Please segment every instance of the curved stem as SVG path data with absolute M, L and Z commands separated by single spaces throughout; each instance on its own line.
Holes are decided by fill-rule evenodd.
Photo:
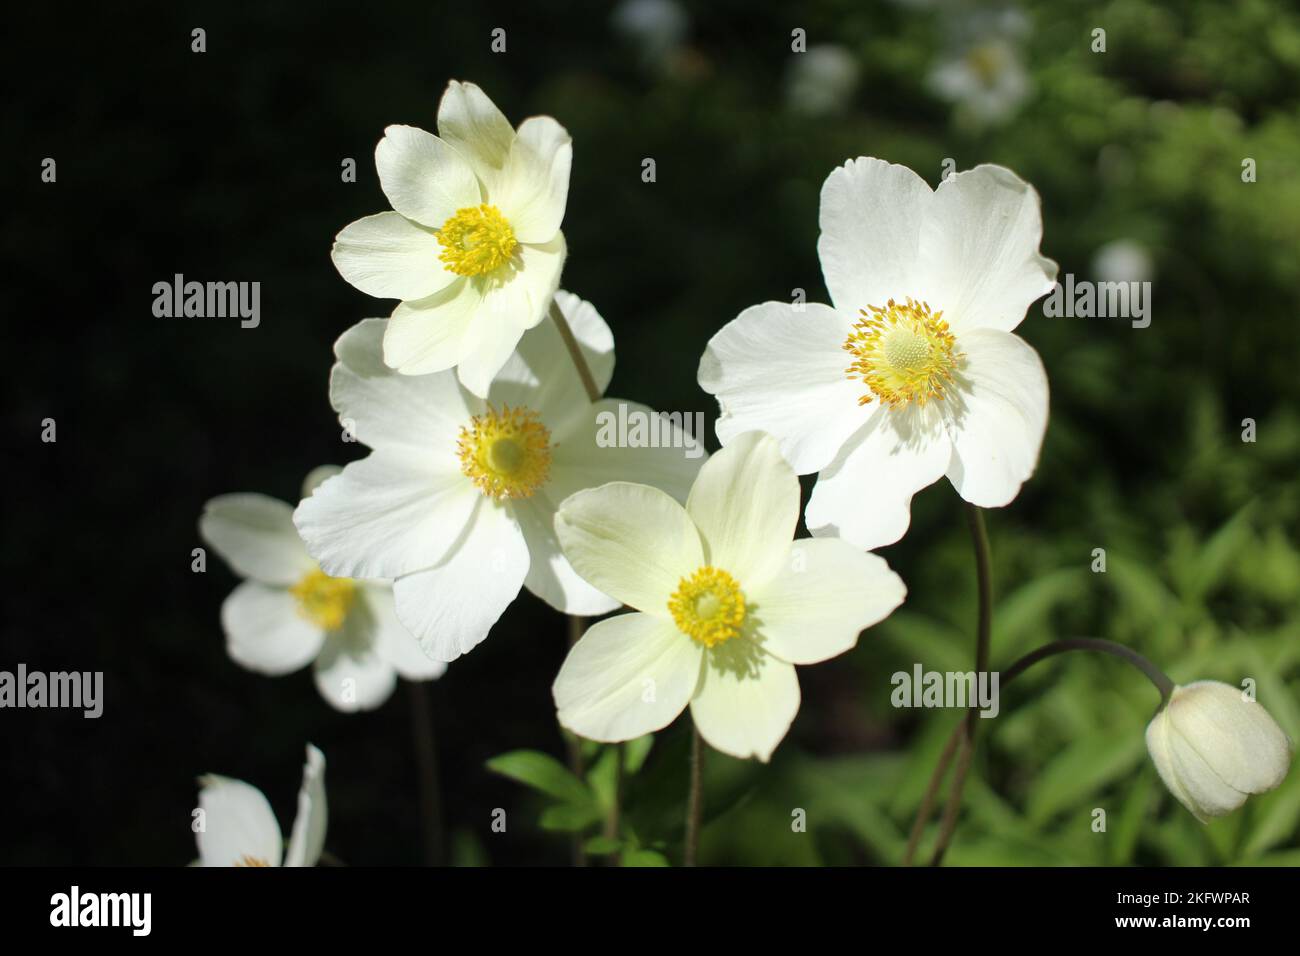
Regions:
M 686 829 L 683 860 L 684 866 L 694 867 L 696 863 L 703 804 L 702 785 L 703 745 L 699 730 L 692 721 L 692 738 L 690 762 L 690 777 L 687 806 Z
M 992 601 L 991 551 L 981 508 L 965 503 L 966 513 L 975 553 L 978 591 L 978 614 L 975 671 L 976 677 L 988 670 L 991 640 Z M 960 750 L 957 767 L 942 819 L 940 831 L 930 863 L 934 867 L 940 864 L 955 829 L 967 772 L 973 755 L 978 704 L 973 702 L 961 726 Z
M 963 728 L 963 723 L 959 722 L 953 729 L 932 774 L 924 794 L 910 833 L 907 846 L 902 861 L 903 866 L 911 866 L 924 829 L 931 815 L 939 788 L 955 753 Z
M 553 297 L 549 309 L 549 313 L 563 340 L 590 401 L 594 403 L 600 400 L 601 395 L 593 374 L 571 329 L 559 306 Z
M 1132 649 L 1108 640 L 1095 638 L 1070 638 L 1056 641 L 1045 645 L 1025 655 L 1011 665 L 1000 677 L 1000 684 L 1004 687 L 1035 663 L 1061 653 L 1078 650 L 1105 653 L 1130 663 L 1145 675 L 1160 693 L 1162 707 L 1173 691 L 1176 684 L 1152 662 Z

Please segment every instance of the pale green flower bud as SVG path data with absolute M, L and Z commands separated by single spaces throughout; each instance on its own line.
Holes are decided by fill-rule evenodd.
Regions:
M 1200 681 L 1175 688 L 1168 702 L 1152 720 L 1145 733 L 1148 750 L 1164 784 L 1201 822 L 1229 813 L 1241 805 L 1249 795 L 1268 791 L 1280 785 L 1289 770 L 1293 743 L 1265 708 L 1236 687 L 1218 681 Z

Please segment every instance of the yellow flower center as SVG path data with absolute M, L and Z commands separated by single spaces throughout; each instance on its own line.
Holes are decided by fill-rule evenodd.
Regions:
M 960 355 L 955 352 L 955 340 L 940 312 L 932 313 L 927 303 L 914 301 L 909 297 L 902 306 L 891 298 L 884 307 L 868 306 L 869 311 L 860 309 L 861 318 L 853 327 L 843 347 L 854 356 L 854 362 L 845 372 L 849 378 L 862 380 L 871 391 L 859 398 L 859 404 L 868 404 L 874 396 L 891 408 L 914 402 L 923 407 L 929 399 L 943 400 L 945 386 L 953 381 L 953 372 Z
M 250 867 L 269 868 L 269 863 L 265 859 L 244 855 L 234 863 L 234 867 Z
M 323 629 L 334 630 L 341 627 L 356 598 L 356 585 L 351 579 L 330 577 L 318 568 L 309 572 L 289 589 L 297 602 L 300 615 Z
M 726 571 L 710 566 L 704 566 L 695 571 L 689 578 L 683 577 L 668 603 L 668 608 L 678 628 L 698 643 L 710 648 L 738 636 L 746 615 L 745 598 L 736 580 Z
M 489 404 L 485 413 L 474 417 L 469 425 L 461 427 L 458 449 L 462 470 L 485 495 L 498 499 L 531 497 L 548 479 L 552 457 L 549 431 L 541 422 L 537 413 L 529 409 L 504 406 L 499 413 Z
M 482 204 L 475 207 L 462 208 L 449 218 L 436 233 L 439 244 L 443 247 L 439 257 L 449 271 L 464 276 L 478 276 L 490 273 L 509 261 L 518 244 L 511 225 L 495 206 Z

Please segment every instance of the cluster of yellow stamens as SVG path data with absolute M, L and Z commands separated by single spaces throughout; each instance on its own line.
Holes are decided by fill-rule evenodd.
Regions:
M 499 413 L 489 404 L 485 413 L 473 417 L 470 424 L 461 428 L 458 449 L 462 470 L 484 494 L 497 499 L 531 497 L 549 478 L 551 459 L 550 434 L 536 412 L 526 408 L 503 406 Z
M 334 630 L 342 625 L 355 601 L 356 595 L 356 585 L 351 579 L 330 577 L 318 568 L 309 572 L 289 589 L 297 602 L 300 615 L 323 629 Z
M 479 276 L 492 272 L 510 260 L 518 244 L 512 226 L 495 206 L 483 204 L 460 209 L 448 219 L 436 233 L 437 239 L 442 248 L 439 258 L 448 270 L 461 276 Z
M 843 347 L 856 358 L 846 372 L 849 378 L 862 380 L 871 391 L 859 398 L 859 404 L 869 404 L 874 397 L 892 408 L 914 402 L 923 407 L 930 399 L 943 400 L 945 386 L 953 381 L 953 372 L 960 355 L 955 354 L 955 339 L 940 311 L 932 313 L 928 303 L 915 301 L 909 297 L 901 305 L 891 298 L 884 307 L 871 306 L 860 312 L 862 318 L 854 325 Z
M 248 867 L 269 868 L 269 864 L 266 860 L 248 855 L 243 855 L 233 865 L 236 867 Z
M 690 577 L 683 577 L 668 603 L 668 608 L 678 628 L 698 643 L 710 648 L 738 636 L 746 615 L 745 599 L 736 580 L 726 571 L 710 566 L 704 566 L 695 571 Z

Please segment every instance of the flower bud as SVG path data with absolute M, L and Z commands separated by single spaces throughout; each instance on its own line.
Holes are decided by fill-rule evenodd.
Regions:
M 1292 754 L 1292 742 L 1268 712 L 1239 688 L 1217 681 L 1199 681 L 1175 688 L 1167 703 L 1149 724 L 1145 735 L 1149 753 L 1165 785 L 1202 823 L 1236 810 L 1250 794 L 1265 792 L 1278 786 L 1287 774 Z

